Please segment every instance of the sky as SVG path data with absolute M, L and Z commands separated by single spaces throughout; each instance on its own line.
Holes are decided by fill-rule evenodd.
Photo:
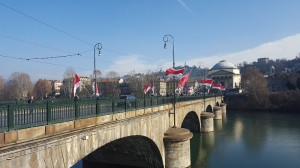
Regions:
M 79 76 L 89 76 L 93 73 L 95 60 L 96 68 L 102 72 L 104 78 L 108 71 L 115 71 L 121 76 L 134 72 L 145 73 L 163 70 L 172 67 L 173 56 L 172 51 L 174 45 L 175 66 L 181 66 L 185 65 L 210 68 L 221 60 L 225 60 L 236 65 L 243 62 L 252 62 L 265 57 L 272 59 L 293 59 L 300 53 L 300 23 L 299 0 L 180 0 L 80 0 L 71 1 L 63 0 L 28 0 L 24 1 L 14 0 L 0 0 L 0 75 L 7 80 L 13 72 L 23 72 L 29 74 L 33 82 L 40 79 L 62 80 L 64 72 L 69 68 L 73 68 Z M 174 40 L 170 37 L 165 50 L 163 39 L 164 35 L 171 35 Z M 102 43 L 101 56 L 98 55 L 98 49 L 94 50 L 96 43 Z

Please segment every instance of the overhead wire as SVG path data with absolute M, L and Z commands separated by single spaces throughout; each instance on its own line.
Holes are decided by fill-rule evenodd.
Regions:
M 81 39 L 73 35 L 62 30 L 47 23 L 37 19 L 25 13 L 11 7 L 0 2 L 0 6 L 1 5 L 15 12 L 27 17 L 28 18 L 37 22 L 53 29 L 62 33 L 66 35 L 82 42 L 88 45 L 92 45 L 92 44 Z
M 41 61 L 38 60 L 43 59 L 45 58 L 26 58 L 16 57 L 4 55 L 0 54 L 0 57 L 8 58 L 12 59 L 16 59 L 26 61 L 31 61 L 45 64 L 58 66 L 63 67 L 68 67 L 71 65 L 64 65 L 53 63 L 52 63 Z M 66 55 L 68 56 L 56 56 L 59 57 L 64 57 L 75 56 L 79 56 L 77 55 L 68 55 L 70 56 Z M 89 69 L 78 67 L 76 67 L 76 69 L 89 70 Z
M 13 40 L 24 43 L 37 46 L 53 50 L 66 53 L 72 53 L 70 52 L 63 50 L 51 47 L 41 44 L 33 42 L 20 39 L 12 37 L 6 35 L 0 34 L 0 37 L 6 38 L 12 40 Z
M 60 29 L 49 24 L 45 22 L 35 18 L 23 12 L 13 8 L 0 2 L 0 6 L 1 5 L 13 11 L 26 17 L 39 23 L 57 31 L 79 41 L 88 45 L 92 46 L 94 45 L 73 35 Z M 22 40 L 3 35 L 0 35 L 2 37 L 18 41 L 30 44 L 35 45 L 46 48 L 58 51 L 66 52 L 66 51 L 50 47 L 40 44 L 33 42 Z M 83 56 L 80 54 L 85 53 L 90 51 L 92 50 L 86 50 L 88 51 L 81 52 L 81 53 L 63 56 L 48 57 L 34 58 L 26 58 L 26 60 L 39 59 L 49 59 L 65 57 L 76 56 Z M 110 49 L 106 49 L 104 48 L 102 49 L 112 53 L 122 54 L 120 55 L 134 56 L 132 55 L 122 52 Z M 13 57 L 0 55 L 0 56 L 10 58 L 18 59 L 22 59 L 24 58 L 17 57 Z M 133 56 L 140 59 L 141 59 L 149 61 L 150 60 L 143 57 Z M 113 62 L 107 61 L 104 62 L 109 62 L 113 64 L 120 65 L 118 64 Z

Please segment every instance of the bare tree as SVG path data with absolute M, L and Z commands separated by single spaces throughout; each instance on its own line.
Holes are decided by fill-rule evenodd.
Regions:
M 50 94 L 51 94 L 52 89 L 51 82 L 49 80 L 43 79 L 39 79 L 35 84 L 33 91 L 34 90 L 35 97 L 42 99 L 45 97 L 46 97 Z
M 109 71 L 106 76 L 107 78 L 112 79 L 119 78 L 120 77 L 118 73 L 114 71 Z
M 25 73 L 15 72 L 13 72 L 10 77 L 7 83 L 6 91 L 6 95 L 5 96 L 9 99 L 15 99 L 19 100 L 29 96 L 31 93 L 33 84 L 32 83 L 29 75 Z
M 63 85 L 62 87 L 63 93 L 64 95 L 69 97 L 70 99 L 72 95 L 72 93 L 71 95 L 73 89 L 73 85 L 75 73 L 76 73 L 74 69 L 70 67 L 68 67 L 64 73 L 63 77 L 64 77 L 63 81 Z
M 242 79 L 241 81 L 242 87 L 251 97 L 254 102 L 259 104 L 262 105 L 266 103 L 268 96 L 267 79 L 263 77 L 263 76 L 259 71 L 257 68 L 251 67 L 252 68 L 247 68 L 243 74 L 242 75 Z
M 158 80 L 155 74 L 150 71 L 148 71 L 147 74 L 137 74 L 131 73 L 128 79 L 127 78 L 129 90 L 131 91 L 131 93 L 138 97 L 143 97 L 144 93 L 143 90 L 146 84 L 148 84 L 148 83 L 152 85 L 153 84 L 158 85 Z
M 132 75 L 127 79 L 128 83 L 128 86 L 131 93 L 137 97 L 142 97 L 143 95 L 143 87 L 145 86 L 144 77 L 145 76 L 136 75 Z
M 4 79 L 1 75 L 0 78 L 0 99 L 3 99 L 4 97 L 5 81 Z

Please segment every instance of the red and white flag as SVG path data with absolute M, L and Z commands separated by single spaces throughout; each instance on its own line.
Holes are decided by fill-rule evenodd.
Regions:
M 212 84 L 211 88 L 212 86 L 212 88 L 221 90 L 223 86 L 221 85 L 223 84 Z
M 144 90 L 144 94 L 145 94 L 150 90 L 151 86 L 149 83 L 145 86 Z
M 190 75 L 190 73 L 189 73 L 185 75 L 179 80 L 179 83 L 178 81 L 179 86 L 183 88 L 187 81 Z
M 184 68 L 178 70 L 171 68 L 170 68 L 166 70 L 165 75 L 167 78 L 170 78 L 174 76 L 174 77 L 181 78 L 182 77 L 184 72 Z
M 93 87 L 92 85 L 93 89 L 93 93 L 97 96 L 99 96 L 98 85 L 96 83 L 96 90 L 95 87 L 95 82 L 93 82 Z
M 152 86 L 151 90 L 152 90 L 151 94 L 154 95 L 155 93 L 155 86 L 153 82 Z
M 194 88 L 191 86 L 187 88 L 187 91 L 188 95 L 192 95 L 194 92 Z
M 80 87 L 81 83 L 79 78 L 77 74 L 75 74 L 74 80 L 73 93 L 74 97 L 75 97 L 77 88 Z
M 208 79 L 206 80 L 202 80 L 200 81 L 200 85 L 202 85 L 206 86 L 211 87 L 213 83 L 213 80 L 212 79 Z

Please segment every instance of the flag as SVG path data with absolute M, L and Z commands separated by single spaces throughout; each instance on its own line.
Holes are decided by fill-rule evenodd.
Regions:
M 211 87 L 213 83 L 213 80 L 211 79 L 207 79 L 209 80 L 202 80 L 200 81 L 200 85 L 208 86 Z
M 74 81 L 73 94 L 75 98 L 77 88 L 80 87 L 81 83 L 79 77 L 78 78 L 77 74 L 75 74 Z
M 151 87 L 149 83 L 145 86 L 144 90 L 144 94 L 145 94 L 149 91 Z
M 155 87 L 153 82 L 152 86 L 151 91 L 152 89 L 152 93 L 150 94 L 154 95 L 155 93 Z
M 96 83 L 96 92 L 95 89 L 95 83 L 94 81 L 92 85 L 93 91 L 93 93 L 97 96 L 99 96 L 98 85 Z
M 185 75 L 179 80 L 179 83 L 178 81 L 179 86 L 183 88 L 187 81 L 190 75 L 190 73 L 189 73 Z
M 222 89 L 223 85 L 222 87 L 222 84 L 212 84 L 212 86 L 211 87 L 215 89 L 219 89 L 218 90 Z
M 188 95 L 192 95 L 194 92 L 194 90 L 192 86 L 191 86 L 187 88 L 187 91 Z
M 181 78 L 182 77 L 184 72 L 184 68 L 178 70 L 171 68 L 170 68 L 166 70 L 165 75 L 168 79 L 169 78 L 175 76 L 173 77 Z

